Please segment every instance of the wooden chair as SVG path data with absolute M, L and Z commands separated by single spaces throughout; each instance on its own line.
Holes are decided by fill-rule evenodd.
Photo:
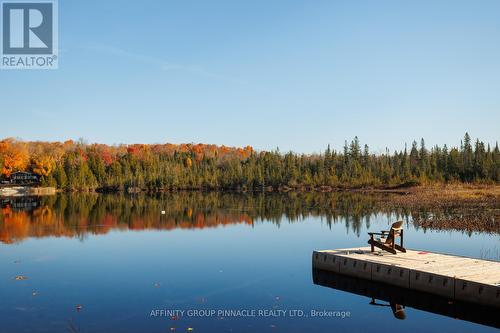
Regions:
M 400 221 L 393 223 L 389 231 L 382 231 L 379 233 L 372 232 L 368 232 L 370 238 L 368 242 L 371 246 L 371 252 L 374 252 L 374 247 L 376 247 L 391 253 L 397 254 L 396 250 L 399 250 L 401 252 L 406 252 L 403 246 L 403 221 Z M 396 245 L 396 239 L 398 236 L 400 239 L 400 245 Z M 381 235 L 380 239 L 375 239 L 373 235 Z

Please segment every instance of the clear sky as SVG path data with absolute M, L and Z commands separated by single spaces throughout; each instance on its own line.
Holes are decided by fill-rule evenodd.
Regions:
M 258 149 L 273 149 L 278 146 L 281 151 L 320 152 L 330 143 L 336 150 L 356 135 L 376 153 L 388 147 L 392 150 L 423 136 L 429 145 L 438 144 L 458 145 L 465 132 L 492 143 L 500 139 L 500 1 L 423 1 L 294 1 L 290 0 L 206 1 L 129 1 L 59 0 L 59 69 L 50 71 L 0 71 L 0 137 L 17 137 L 28 140 L 57 140 L 85 138 L 88 142 L 125 143 L 201 142 L 239 146 L 251 145 Z

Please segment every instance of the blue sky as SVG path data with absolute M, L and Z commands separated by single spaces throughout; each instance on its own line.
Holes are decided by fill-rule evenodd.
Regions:
M 500 137 L 500 1 L 256 1 L 92 1 L 59 0 L 59 69 L 51 71 L 0 71 L 1 126 L 0 137 L 17 137 L 28 140 L 59 140 L 85 138 L 88 142 L 117 143 L 201 142 L 239 146 L 251 145 L 258 149 L 273 149 L 278 146 L 281 151 L 320 152 L 329 144 L 340 150 L 344 141 L 356 135 L 378 153 L 385 148 L 396 149 L 424 137 L 429 145 L 438 144 L 458 145 L 465 131 L 493 144 Z

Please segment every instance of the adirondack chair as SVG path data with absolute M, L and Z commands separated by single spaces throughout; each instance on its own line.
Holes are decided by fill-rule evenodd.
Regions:
M 372 232 L 368 232 L 370 238 L 368 242 L 371 246 L 371 252 L 374 252 L 374 248 L 376 247 L 391 253 L 397 254 L 396 250 L 399 250 L 401 252 L 406 252 L 403 246 L 403 221 L 400 221 L 393 223 L 389 231 L 381 231 L 380 233 Z M 400 239 L 400 245 L 396 244 L 396 239 L 398 236 Z M 380 239 L 375 239 L 374 235 L 380 235 Z

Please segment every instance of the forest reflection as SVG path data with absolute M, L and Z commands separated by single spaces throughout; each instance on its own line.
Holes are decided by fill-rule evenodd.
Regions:
M 402 207 L 393 206 L 376 196 L 353 193 L 293 193 L 283 194 L 265 193 L 253 194 L 183 192 L 152 195 L 96 194 L 64 194 L 42 197 L 25 197 L 1 199 L 0 224 L 0 241 L 7 244 L 19 242 L 30 237 L 78 237 L 83 239 L 87 234 L 105 234 L 112 230 L 153 230 L 200 229 L 235 224 L 245 224 L 252 226 L 258 223 L 272 223 L 278 226 L 282 223 L 294 223 L 309 217 L 320 217 L 329 227 L 334 223 L 345 223 L 346 227 L 359 235 L 362 224 L 369 226 L 371 218 L 376 214 L 384 214 L 388 217 L 402 219 L 410 223 L 412 214 L 423 215 L 431 214 L 426 210 L 411 211 Z

